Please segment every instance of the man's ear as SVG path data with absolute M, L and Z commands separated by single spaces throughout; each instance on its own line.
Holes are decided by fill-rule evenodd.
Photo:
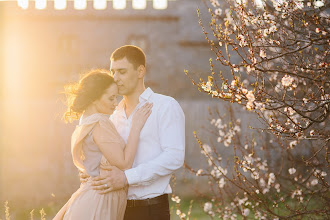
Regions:
M 140 65 L 138 68 L 138 76 L 139 78 L 143 78 L 145 76 L 146 70 L 145 66 L 144 65 Z

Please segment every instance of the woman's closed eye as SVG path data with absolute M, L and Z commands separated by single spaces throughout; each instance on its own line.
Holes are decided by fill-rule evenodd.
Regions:
M 115 96 L 110 96 L 109 99 L 111 101 L 113 101 L 117 99 L 117 97 Z

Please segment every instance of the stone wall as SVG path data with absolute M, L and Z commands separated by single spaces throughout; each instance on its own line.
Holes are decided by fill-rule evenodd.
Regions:
M 198 24 L 196 9 L 199 7 L 206 24 L 210 16 L 200 0 L 178 0 L 169 2 L 169 8 L 161 11 L 152 9 L 149 2 L 146 10 L 134 10 L 128 6 L 125 10 L 117 11 L 110 7 L 102 11 L 96 11 L 91 6 L 91 1 L 85 11 L 77 11 L 72 9 L 73 2 L 68 2 L 68 9 L 61 11 L 54 10 L 50 1 L 46 10 L 35 10 L 32 6 L 27 10 L 18 9 L 16 2 L 0 2 L 1 16 L 2 49 L 3 55 L 1 73 L 2 103 L 0 128 L 2 141 L 0 150 L 1 162 L 0 202 L 7 199 L 29 203 L 34 203 L 68 197 L 79 185 L 76 170 L 72 164 L 70 152 L 70 137 L 75 125 L 65 124 L 60 118 L 64 110 L 62 90 L 65 83 L 79 78 L 79 74 L 92 68 L 109 68 L 109 57 L 114 49 L 125 44 L 137 44 L 145 49 L 147 57 L 147 69 L 146 84 L 151 87 L 154 91 L 175 97 L 180 103 L 186 115 L 186 159 L 191 163 L 199 165 L 200 150 L 193 137 L 193 130 L 203 132 L 202 126 L 208 126 L 208 106 L 224 108 L 222 102 L 209 99 L 205 94 L 198 92 L 184 73 L 184 69 L 189 70 L 194 77 L 205 77 L 209 71 L 209 58 L 213 56 Z

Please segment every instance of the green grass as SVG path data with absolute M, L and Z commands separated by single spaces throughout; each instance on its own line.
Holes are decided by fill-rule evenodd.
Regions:
M 37 206 L 29 208 L 29 204 L 16 204 L 9 202 L 7 208 L 9 208 L 9 218 L 6 218 L 6 209 L 4 204 L 0 206 L 0 220 L 24 220 L 31 219 L 31 211 L 34 220 L 43 219 L 49 220 L 47 219 L 52 219 L 55 215 L 65 203 L 67 201 L 57 202 L 56 203 L 52 202 L 45 205 Z M 204 213 L 203 209 L 198 202 L 194 200 L 192 207 L 190 219 L 193 220 L 207 220 L 211 218 Z M 181 200 L 180 207 L 181 211 L 187 214 L 190 206 L 190 202 L 192 198 L 186 198 Z M 176 214 L 176 203 L 170 199 L 170 206 L 171 220 L 181 220 Z M 42 216 L 39 212 L 43 209 L 46 214 L 44 218 Z
M 207 220 L 211 218 L 204 212 L 202 207 L 201 206 L 201 201 L 196 201 L 196 198 L 182 198 L 180 204 L 180 209 L 183 213 L 187 214 L 189 210 L 191 202 L 191 200 L 193 200 L 191 210 L 190 220 Z M 171 200 L 170 199 L 170 204 L 171 220 L 178 220 L 180 219 L 178 215 L 176 213 L 177 208 L 176 206 L 177 204 Z
M 40 219 L 45 220 L 52 219 L 64 204 L 67 201 L 53 201 L 43 205 L 31 207 L 31 204 L 22 204 L 11 202 L 6 206 L 3 202 L 0 208 L 0 220 L 21 220 L 32 219 L 30 214 L 33 209 L 33 220 L 37 220 Z M 190 220 L 207 220 L 211 219 L 203 210 L 203 206 L 206 200 L 202 200 L 198 198 L 186 197 L 181 199 L 180 210 L 187 215 L 189 210 L 192 203 L 191 210 Z M 170 199 L 170 206 L 171 220 L 180 220 L 176 213 L 178 205 Z M 277 209 L 277 213 L 283 215 L 289 214 L 287 209 L 280 203 Z M 322 219 L 322 217 L 314 215 L 307 216 L 298 216 L 293 219 Z M 310 209 L 317 209 L 319 205 L 316 200 L 312 200 L 310 204 Z M 248 219 L 254 219 L 254 215 L 252 209 Z M 39 211 L 43 210 L 47 215 L 43 218 Z M 238 216 L 238 220 L 242 219 L 242 216 Z M 295 206 L 289 202 L 288 205 Z M 10 217 L 8 219 L 8 212 Z M 218 217 L 213 219 L 219 219 Z M 191 204 L 191 199 L 193 201 Z

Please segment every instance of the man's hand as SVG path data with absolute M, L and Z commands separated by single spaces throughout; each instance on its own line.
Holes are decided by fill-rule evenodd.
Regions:
M 106 166 L 100 168 L 104 169 L 102 170 L 107 170 L 107 172 L 101 172 L 103 173 L 99 176 L 92 178 L 92 183 L 93 189 L 98 191 L 99 194 L 105 194 L 109 192 L 121 189 L 128 185 L 126 177 L 123 171 L 118 168 L 114 166 Z

